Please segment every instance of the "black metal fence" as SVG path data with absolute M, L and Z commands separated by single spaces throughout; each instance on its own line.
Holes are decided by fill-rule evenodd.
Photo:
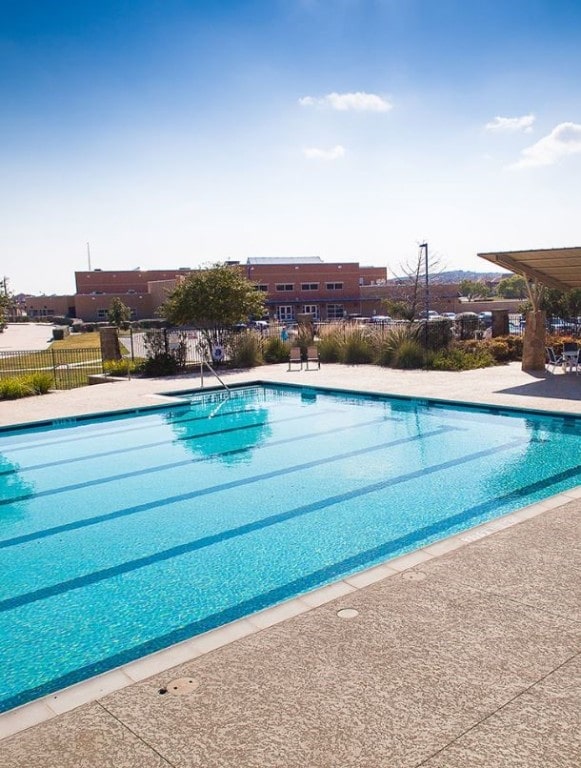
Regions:
M 120 341 L 132 361 L 140 361 L 161 353 L 170 354 L 178 357 L 182 366 L 199 364 L 207 358 L 207 345 L 205 339 L 198 330 L 191 328 L 167 328 L 144 330 L 130 327 L 127 331 L 121 330 L 119 334 Z
M 45 350 L 23 351 L 0 351 L 0 378 L 21 377 L 39 373 L 45 373 L 51 376 L 53 382 L 51 388 L 58 389 L 68 389 L 88 385 L 88 376 L 103 373 L 103 366 L 100 349 L 55 349 L 51 348 Z

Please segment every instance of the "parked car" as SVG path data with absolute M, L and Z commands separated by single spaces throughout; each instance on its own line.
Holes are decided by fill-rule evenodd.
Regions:
M 429 320 L 440 319 L 441 315 L 436 311 L 430 309 L 427 314 L 425 310 L 418 314 L 416 320 L 423 320 L 427 318 Z
M 456 318 L 456 313 L 454 312 L 445 312 L 440 316 L 442 317 L 449 320 L 454 321 Z
M 547 324 L 551 332 L 562 335 L 565 335 L 576 332 L 576 323 L 560 318 L 551 318 L 547 320 Z
M 268 328 L 269 324 L 267 320 L 251 320 L 248 325 L 249 327 L 257 330 L 264 331 Z
M 371 322 L 373 323 L 384 324 L 392 322 L 392 318 L 390 316 L 382 315 L 376 315 L 371 318 Z
M 479 323 L 488 329 L 492 324 L 492 311 L 483 311 L 478 314 Z

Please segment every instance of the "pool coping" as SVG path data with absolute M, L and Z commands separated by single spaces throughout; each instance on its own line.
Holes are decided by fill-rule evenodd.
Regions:
M 86 704 L 223 647 L 242 638 L 259 632 L 293 617 L 307 612 L 387 578 L 397 575 L 532 518 L 581 498 L 581 484 L 570 489 L 431 544 L 336 581 L 163 649 L 12 709 L 0 714 L 0 741 Z M 581 418 L 578 414 L 565 412 L 477 403 L 429 397 L 419 397 L 318 385 L 307 389 L 417 401 L 423 404 L 430 403 L 521 413 L 532 413 L 563 418 Z M 168 403 L 83 414 L 77 420 L 84 422 L 93 418 L 134 413 L 145 413 L 187 404 L 179 401 L 179 396 L 223 391 L 223 386 L 156 394 Z M 3 431 L 75 422 L 77 417 L 64 418 L 0 427 L 0 435 Z M 260 385 L 269 385 L 304 390 L 304 385 L 256 380 L 239 384 L 236 388 Z

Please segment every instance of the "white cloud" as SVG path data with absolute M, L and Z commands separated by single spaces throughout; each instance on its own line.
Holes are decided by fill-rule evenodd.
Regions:
M 342 158 L 345 154 L 345 148 L 340 145 L 336 145 L 336 146 L 328 150 L 317 148 L 305 148 L 303 151 L 304 156 L 308 159 L 318 160 L 333 161 Z
M 514 168 L 535 167 L 553 165 L 564 157 L 581 153 L 581 124 L 570 122 L 565 122 L 558 125 L 547 135 L 534 144 L 522 150 L 520 159 L 510 167 Z
M 516 117 L 496 117 L 485 125 L 485 130 L 490 132 L 507 133 L 512 133 L 522 131 L 526 133 L 532 132 L 532 126 L 536 119 L 533 114 Z
M 352 111 L 387 112 L 394 106 L 385 98 L 376 94 L 372 94 L 364 92 L 344 93 L 342 94 L 334 92 L 319 98 L 308 96 L 299 99 L 300 106 L 315 106 L 325 108 L 329 108 L 338 111 Z

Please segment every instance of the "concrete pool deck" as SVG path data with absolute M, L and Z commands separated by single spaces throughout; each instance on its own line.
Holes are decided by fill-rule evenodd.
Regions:
M 0 716 L 2 767 L 157 766 L 285 766 L 426 766 L 432 768 L 487 766 L 578 766 L 581 762 L 581 487 L 376 568 L 175 647 L 165 661 L 152 658 L 85 683 L 85 703 L 75 707 L 74 692 L 51 697 Z M 325 366 L 319 371 L 288 371 L 282 365 L 223 375 L 227 383 L 259 380 L 289 382 L 570 413 L 581 412 L 581 376 L 565 374 L 531 376 L 512 366 L 459 373 L 384 370 L 368 366 Z M 171 380 L 133 380 L 0 404 L 0 425 L 159 404 L 159 393 L 199 387 L 199 375 Z

